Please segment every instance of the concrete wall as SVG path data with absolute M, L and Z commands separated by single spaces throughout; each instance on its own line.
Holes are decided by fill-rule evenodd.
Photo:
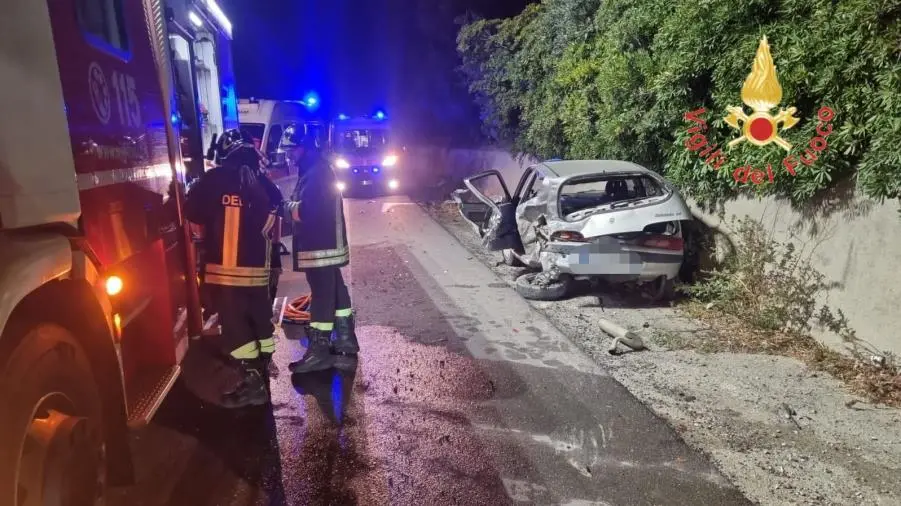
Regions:
M 901 354 L 901 244 L 901 218 L 898 214 L 896 202 L 877 204 L 849 196 L 850 191 L 839 192 L 828 201 L 805 211 L 793 210 L 786 204 L 770 199 L 761 200 L 744 198 L 728 203 L 723 218 L 705 213 L 695 207 L 696 214 L 707 224 L 728 233 L 732 217 L 749 216 L 761 221 L 779 242 L 794 242 L 796 247 L 809 253 L 812 265 L 838 286 L 820 300 L 835 309 L 842 309 L 860 338 L 875 349 Z M 421 188 L 432 188 L 432 200 L 445 200 L 464 177 L 483 170 L 496 169 L 503 174 L 512 193 L 524 168 L 532 160 L 518 161 L 507 152 L 493 149 L 464 150 L 419 149 L 410 151 L 410 172 Z M 840 347 L 839 339 L 827 333 L 816 332 L 817 337 L 829 345 Z
M 748 216 L 761 221 L 779 242 L 792 242 L 810 256 L 811 265 L 827 277 L 827 282 L 836 283 L 836 288 L 827 293 L 819 302 L 828 304 L 834 309 L 842 309 L 859 338 L 877 350 L 901 354 L 901 310 L 901 218 L 898 214 L 896 202 L 878 204 L 847 195 L 829 207 L 836 210 L 826 213 L 816 209 L 792 210 L 787 203 L 778 202 L 771 198 L 763 199 L 741 198 L 726 204 L 724 219 L 694 209 L 708 223 L 728 230 L 731 218 Z M 814 332 L 825 343 L 835 346 L 842 345 L 835 336 L 827 333 Z

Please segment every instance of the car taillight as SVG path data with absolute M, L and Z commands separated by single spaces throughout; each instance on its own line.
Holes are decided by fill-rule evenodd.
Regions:
M 583 235 L 579 232 L 567 231 L 559 231 L 554 233 L 551 237 L 551 241 L 570 242 L 587 242 Z
M 682 251 L 684 248 L 684 242 L 682 238 L 669 236 L 658 235 L 654 235 L 643 238 L 637 242 L 638 244 L 645 247 L 678 251 Z

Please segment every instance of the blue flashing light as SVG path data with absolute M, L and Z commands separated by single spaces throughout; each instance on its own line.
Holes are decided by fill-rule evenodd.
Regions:
M 320 101 L 319 96 L 314 92 L 311 91 L 306 94 L 303 100 L 303 104 L 310 110 L 314 110 L 319 107 Z
M 383 120 L 385 117 L 385 115 L 383 111 L 377 111 L 375 115 L 375 118 L 379 120 Z
M 180 122 L 180 118 L 178 114 L 178 113 L 173 112 L 170 116 L 170 121 L 173 125 L 178 126 Z
M 348 116 L 344 114 L 339 114 L 338 119 L 343 121 L 348 119 Z
M 379 168 L 377 167 L 373 167 L 372 171 L 374 172 L 372 173 L 377 173 L 379 172 Z

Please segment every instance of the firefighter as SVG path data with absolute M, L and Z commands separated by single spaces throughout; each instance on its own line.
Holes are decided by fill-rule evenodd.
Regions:
M 286 204 L 285 212 L 290 215 L 295 224 L 293 239 L 293 270 L 305 272 L 311 291 L 309 346 L 301 359 L 289 365 L 292 373 L 304 373 L 328 369 L 334 366 L 338 356 L 355 357 L 359 350 L 355 332 L 349 292 L 343 280 L 340 268 L 349 264 L 349 250 L 343 211 L 343 199 L 337 188 L 337 180 L 328 160 L 324 157 L 318 137 L 306 135 L 301 142 L 303 174 L 298 180 L 292 201 Z
M 265 189 L 259 174 L 259 157 L 253 145 L 248 143 L 238 130 L 229 130 L 218 139 L 215 149 L 215 166 L 201 177 L 192 187 L 187 196 L 186 215 L 193 228 L 201 230 L 204 248 L 204 280 L 218 314 L 222 330 L 220 348 L 242 374 L 241 380 L 230 390 L 222 394 L 222 405 L 231 408 L 265 404 L 269 401 L 267 368 L 274 346 L 271 303 L 269 297 L 271 240 L 270 235 L 279 213 L 279 202 Z

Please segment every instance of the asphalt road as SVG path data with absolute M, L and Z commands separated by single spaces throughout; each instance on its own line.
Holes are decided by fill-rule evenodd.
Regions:
M 345 201 L 353 261 L 347 273 L 357 314 L 357 330 L 362 349 L 355 373 L 328 372 L 291 378 L 286 365 L 303 352 L 299 341 L 280 341 L 272 383 L 273 407 L 245 412 L 226 411 L 206 401 L 227 376 L 199 346 L 193 347 L 184 365 L 185 373 L 151 425 L 134 435 L 139 484 L 116 494 L 112 504 L 126 506 L 215 506 L 336 504 L 462 505 L 544 504 L 575 505 L 716 505 L 750 504 L 704 457 L 686 446 L 672 429 L 654 415 L 564 337 L 414 204 L 399 198 Z M 286 272 L 281 282 L 282 295 L 307 293 L 302 274 Z M 285 326 L 287 333 L 298 333 L 297 327 Z

